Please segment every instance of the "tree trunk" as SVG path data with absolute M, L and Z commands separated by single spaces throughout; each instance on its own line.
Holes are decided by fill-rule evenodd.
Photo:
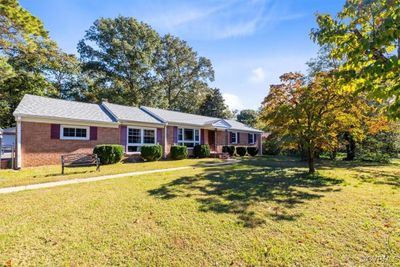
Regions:
M 310 174 L 315 173 L 314 158 L 314 152 L 310 144 L 308 146 L 307 153 L 307 157 L 309 172 Z
M 344 136 L 344 138 L 347 142 L 346 147 L 346 153 L 347 155 L 345 159 L 346 160 L 350 161 L 355 159 L 355 155 L 356 143 L 352 135 L 348 132 L 346 132 Z
M 331 150 L 329 157 L 330 155 L 330 159 L 332 160 L 335 160 L 337 155 L 337 153 L 336 149 L 332 151 Z

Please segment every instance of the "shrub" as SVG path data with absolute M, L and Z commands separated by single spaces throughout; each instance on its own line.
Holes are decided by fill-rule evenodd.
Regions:
M 142 146 L 141 149 L 141 158 L 146 161 L 158 161 L 162 156 L 162 146 L 160 145 L 148 145 L 146 146 Z
M 256 156 L 258 153 L 258 148 L 253 146 L 249 146 L 248 148 L 247 146 L 247 153 L 252 156 Z
M 389 163 L 390 161 L 390 155 L 385 153 L 375 152 L 368 152 L 370 153 L 365 153 L 360 156 L 361 161 L 374 162 L 385 163 Z
M 205 158 L 210 156 L 210 148 L 208 144 L 204 144 L 200 145 L 196 145 L 194 148 L 193 153 L 194 157 L 199 158 Z
M 188 155 L 188 151 L 186 146 L 172 146 L 171 149 L 171 155 L 172 159 L 180 160 L 182 159 L 186 159 Z
M 239 146 L 237 147 L 236 148 L 236 153 L 240 156 L 242 157 L 246 155 L 247 150 L 246 147 L 243 147 Z
M 101 164 L 113 164 L 119 162 L 123 157 L 124 152 L 123 151 L 123 146 L 119 145 L 98 145 L 94 148 L 93 153 L 95 154 L 99 157 Z
M 230 153 L 228 154 L 232 157 L 235 153 L 235 146 L 223 146 L 222 148 L 222 152 L 226 153 Z

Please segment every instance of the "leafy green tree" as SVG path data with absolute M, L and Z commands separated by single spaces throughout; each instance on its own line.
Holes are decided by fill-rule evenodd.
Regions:
M 215 88 L 210 90 L 212 91 L 208 94 L 203 102 L 200 106 L 198 113 L 201 115 L 220 118 L 228 118 L 229 116 L 229 111 L 226 105 L 225 104 L 224 99 L 219 89 Z
M 199 57 L 197 53 L 184 41 L 167 33 L 161 40 L 162 47 L 158 52 L 156 56 L 157 57 L 155 70 L 159 77 L 158 87 L 164 91 L 164 95 L 166 99 L 166 108 L 173 110 L 177 110 L 185 112 L 195 112 L 199 105 L 209 91 L 207 83 L 214 80 L 214 71 L 210 60 L 203 57 Z M 198 102 L 193 102 L 193 100 L 201 100 Z
M 315 173 L 314 161 L 316 152 L 320 150 L 330 150 L 338 145 L 339 133 L 346 131 L 351 132 L 354 136 L 362 135 L 361 124 L 361 116 L 359 98 L 355 97 L 348 93 L 339 91 L 335 80 L 330 74 L 325 73 L 321 73 L 317 75 L 308 83 L 303 75 L 296 73 L 285 73 L 280 78 L 283 83 L 276 85 L 271 85 L 269 95 L 264 99 L 260 117 L 267 127 L 266 130 L 277 136 L 280 136 L 282 141 L 290 147 L 298 147 L 306 152 L 308 163 L 309 173 Z
M 249 109 L 244 109 L 246 110 L 241 110 L 237 115 L 237 120 L 249 126 L 254 127 L 256 126 L 258 114 L 257 111 Z
M 156 53 L 160 50 L 161 46 L 160 36 L 148 25 L 133 18 L 120 16 L 114 19 L 104 18 L 96 20 L 92 26 L 86 32 L 85 37 L 78 43 L 78 50 L 82 64 L 82 72 L 94 81 L 93 82 L 87 92 L 83 92 L 93 101 L 100 102 L 104 97 L 115 103 L 130 105 L 140 105 L 159 106 L 164 99 L 157 85 L 155 70 L 155 65 L 157 61 Z
M 390 115 L 395 118 L 400 118 L 400 67 L 399 63 L 400 49 L 400 0 L 347 0 L 342 10 L 334 17 L 324 14 L 317 14 L 318 29 L 312 29 L 311 36 L 321 45 L 328 45 L 333 48 L 330 53 L 331 57 L 340 61 L 340 79 L 345 86 L 341 89 L 367 92 L 377 100 L 388 100 Z
M 15 123 L 12 113 L 24 95 L 28 93 L 39 95 L 59 95 L 57 89 L 51 81 L 52 73 L 57 67 L 57 62 L 60 62 L 65 55 L 49 37 L 43 26 L 42 22 L 20 6 L 16 0 L 3 0 L 0 4 L 0 77 L 0 124 L 4 127 L 13 125 Z

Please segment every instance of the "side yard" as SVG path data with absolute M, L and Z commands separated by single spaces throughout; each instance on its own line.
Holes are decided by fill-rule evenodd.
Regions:
M 281 157 L 244 160 L 236 165 L 188 169 L 173 173 L 162 173 L 140 177 L 129 177 L 86 184 L 0 195 L 0 264 L 25 265 L 172 265 L 176 266 L 255 265 L 287 266 L 301 263 L 305 265 L 377 265 L 400 266 L 400 167 L 397 163 L 385 165 L 361 164 L 342 162 L 324 162 L 324 166 L 318 166 L 319 175 L 308 176 L 304 164 L 293 159 Z

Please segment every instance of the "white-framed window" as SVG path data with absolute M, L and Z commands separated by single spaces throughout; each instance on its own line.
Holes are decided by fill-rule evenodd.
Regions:
M 195 128 L 178 128 L 178 145 L 184 145 L 188 147 L 189 148 L 193 148 L 195 145 L 199 145 L 200 143 L 200 130 Z
M 127 152 L 130 153 L 139 153 L 142 146 L 145 145 L 152 145 L 156 144 L 156 129 L 154 128 L 149 128 L 131 127 L 127 127 Z
M 66 125 L 62 125 L 61 128 L 60 139 L 65 140 L 89 140 L 90 138 L 90 127 L 80 126 L 74 126 Z
M 255 144 L 256 137 L 254 133 L 249 133 L 248 136 L 248 144 Z
M 238 138 L 238 132 L 230 132 L 230 143 L 233 144 L 237 144 Z

